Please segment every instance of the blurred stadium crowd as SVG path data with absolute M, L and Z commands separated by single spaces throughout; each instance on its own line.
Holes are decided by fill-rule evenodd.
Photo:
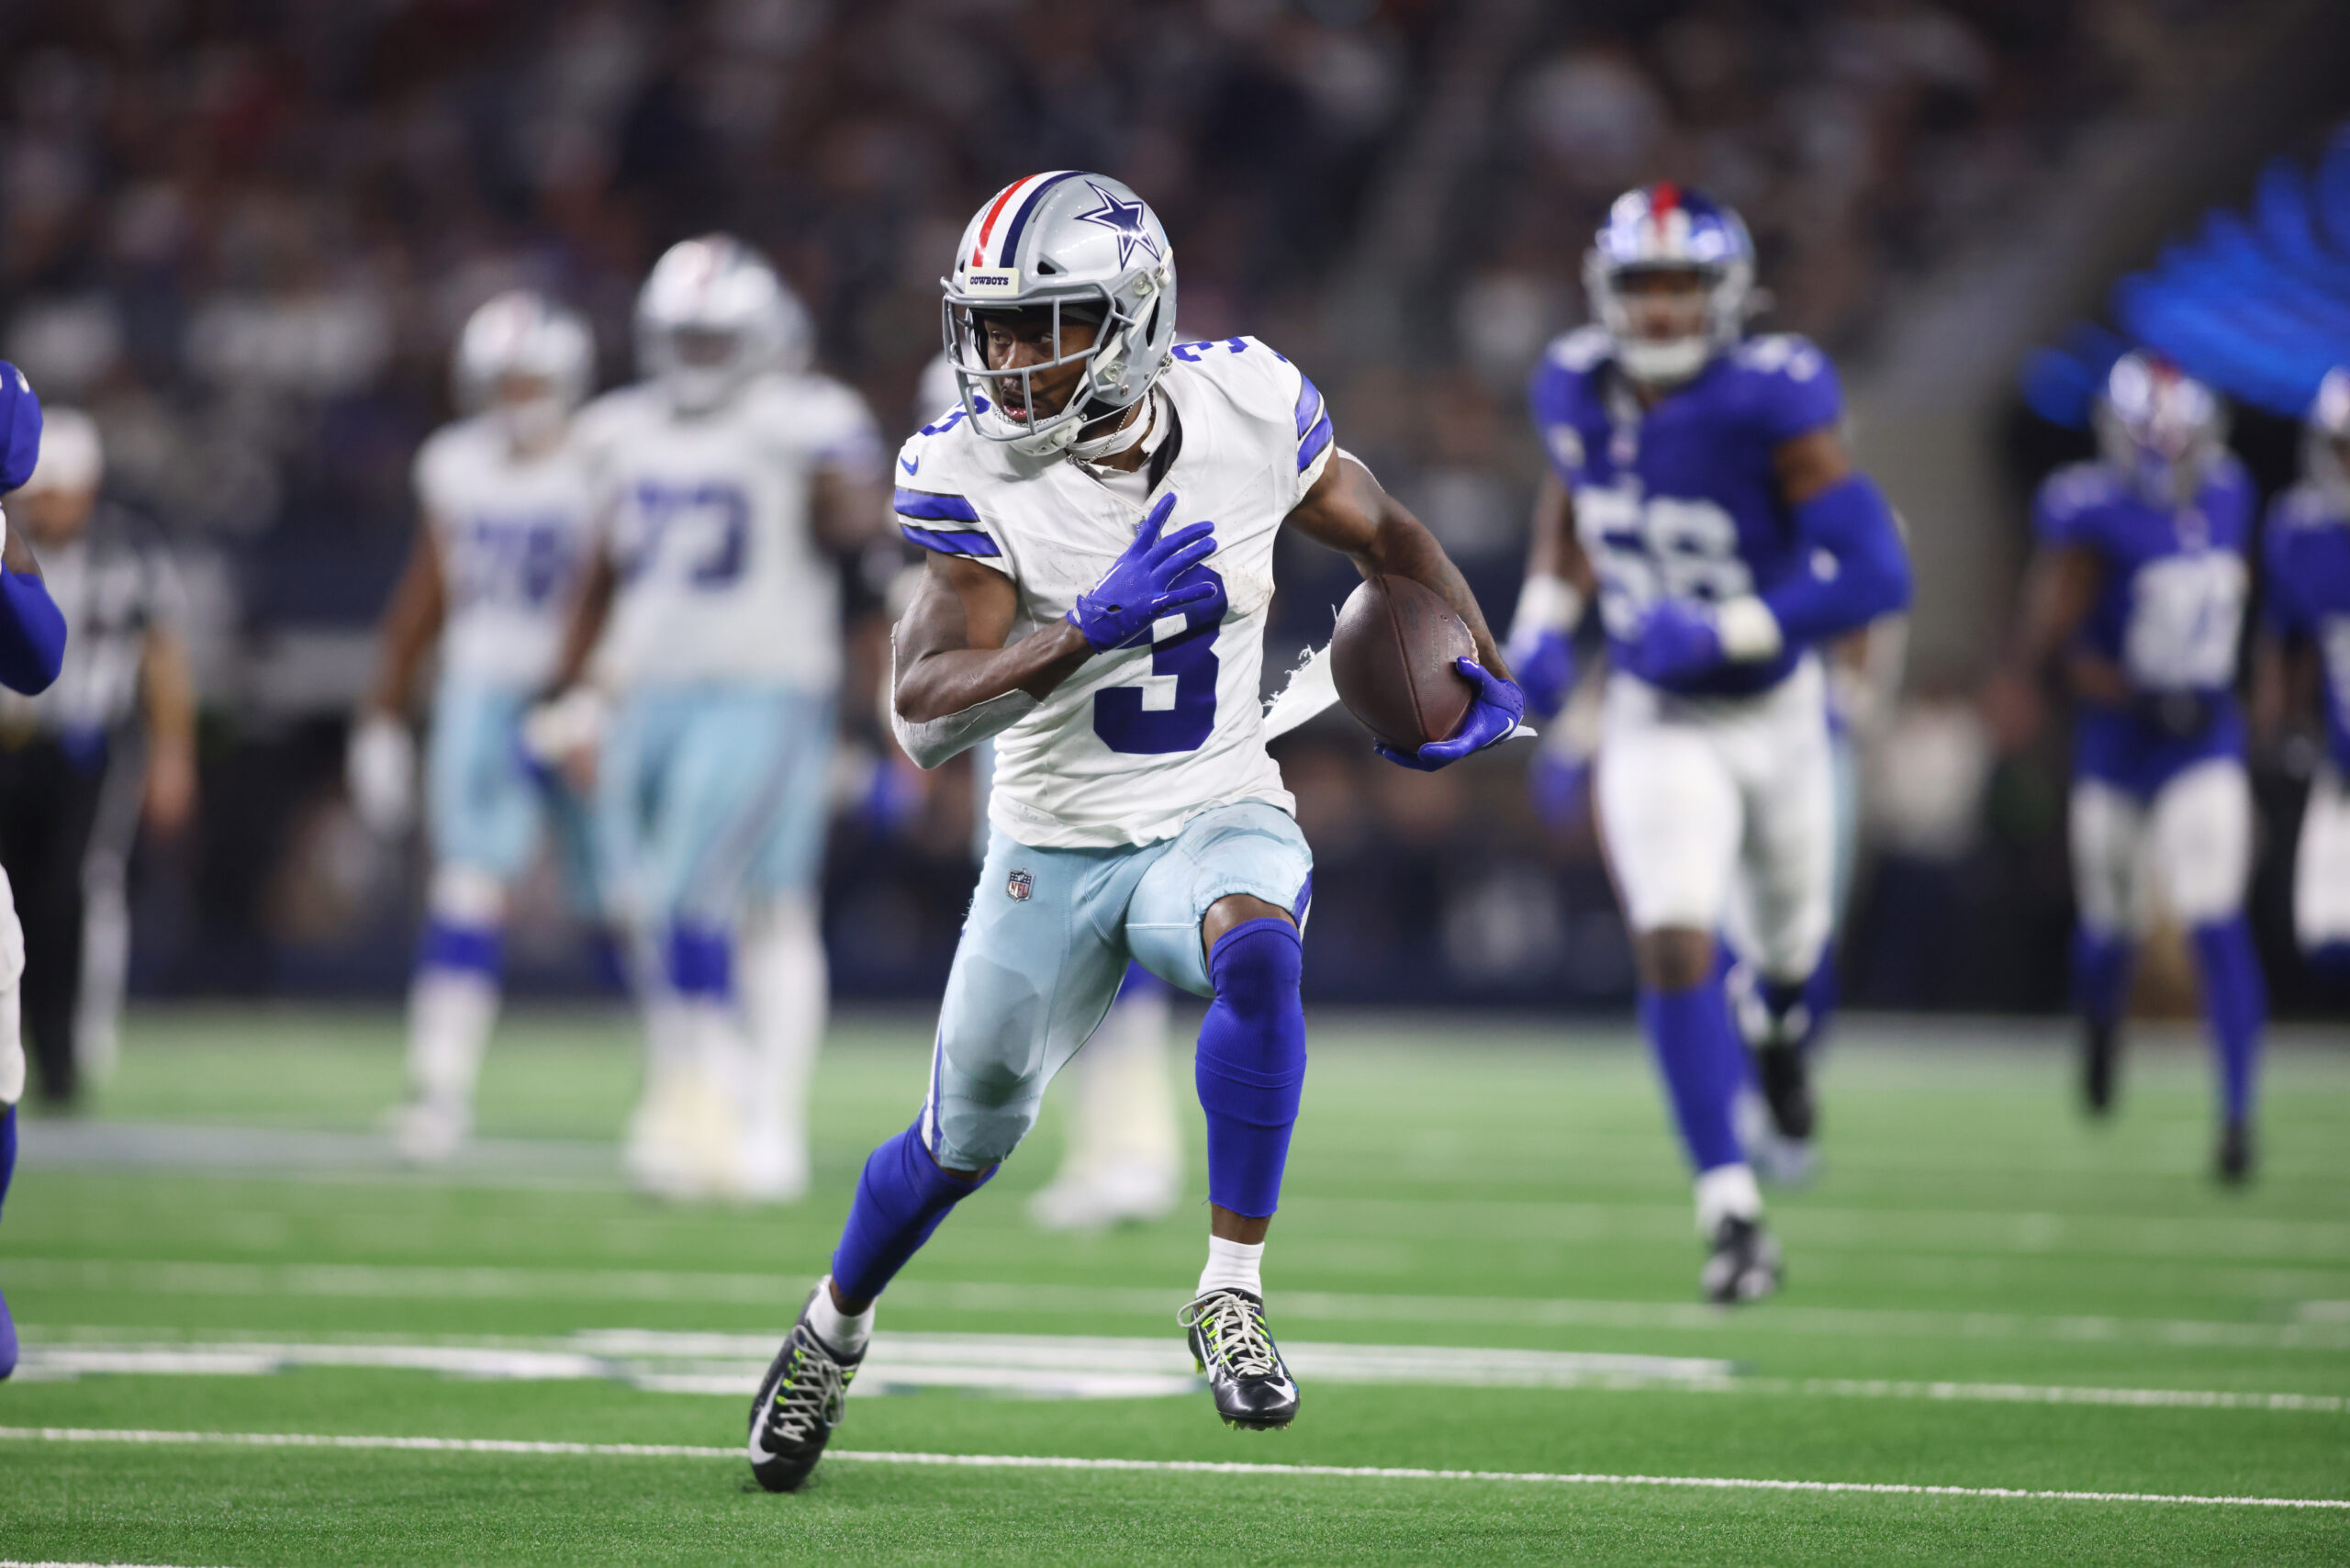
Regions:
M 1169 0 L 1115 7 L 1066 0 L 721 0 L 671 6 L 604 0 L 114 0 L 78 6 L 23 0 L 0 11 L 0 346 L 54 404 L 88 408 L 105 433 L 109 496 L 147 514 L 172 543 L 203 714 L 200 805 L 188 831 L 143 845 L 134 885 L 138 987 L 165 993 L 394 989 L 407 974 L 415 856 L 361 831 L 341 797 L 342 734 L 366 670 L 367 633 L 408 545 L 413 450 L 447 413 L 450 341 L 467 311 L 501 287 L 527 284 L 579 305 L 597 327 L 605 386 L 630 375 L 628 310 L 652 257 L 683 234 L 730 228 L 771 254 L 822 324 L 822 355 L 891 424 L 911 420 L 916 379 L 937 346 L 937 274 L 976 196 L 1035 167 L 1105 167 L 1148 195 L 1180 249 L 1185 335 L 1259 334 L 1315 368 L 1347 442 L 1432 524 L 1498 614 L 1512 599 L 1538 460 L 1517 390 L 1546 338 L 1578 319 L 1575 265 L 1606 199 L 1630 183 L 1668 175 L 1709 185 L 1755 227 L 1777 327 L 1809 332 L 1840 355 L 1865 349 L 1899 286 L 1956 238 L 1999 222 L 2005 192 L 2098 117 L 2160 90 L 2183 68 L 2174 25 L 2218 0 L 1872 0 L 1535 6 L 1532 0 Z M 1629 957 L 1586 819 L 1569 800 L 1545 813 L 1505 766 L 1427 775 L 1375 767 L 1361 736 L 1342 724 L 1303 734 L 1282 754 L 1320 868 L 1309 992 L 1369 1001 L 1452 983 L 1525 1002 L 1618 1000 L 1630 991 Z M 889 558 L 857 589 L 849 731 L 826 903 L 838 984 L 848 995 L 934 995 L 968 889 L 968 780 L 893 764 L 870 718 Z M 1861 999 L 1891 1005 L 2050 1005 L 2061 1002 L 2064 876 L 2053 773 L 2036 807 L 2029 777 L 1961 801 L 2009 823 L 2005 870 L 1967 869 L 1983 834 L 1961 834 L 1947 875 L 1991 879 L 2012 916 L 2012 961 L 1959 985 L 1901 952 L 1856 976 Z M 1343 561 L 1302 551 L 1286 560 L 1274 668 L 1324 631 L 1349 580 Z M 1932 836 L 1953 780 L 1988 767 L 1966 725 L 1945 725 L 1946 766 L 1916 750 L 1878 779 Z M 549 887 L 539 951 L 527 908 L 513 925 L 519 981 L 585 985 Z M 1413 156 L 1447 135 L 1469 148 L 1434 199 L 1411 200 Z M 1462 57 L 1503 35 L 1513 46 L 1479 78 Z M 1399 955 L 1446 953 L 1453 980 Z M 1357 309 L 1383 287 L 1400 311 Z

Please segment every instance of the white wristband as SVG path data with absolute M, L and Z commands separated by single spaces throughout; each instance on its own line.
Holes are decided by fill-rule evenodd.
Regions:
M 1580 622 L 1585 605 L 1583 594 L 1564 577 L 1548 574 L 1528 576 L 1524 584 L 1512 623 L 1509 640 L 1514 644 L 1545 633 L 1572 633 Z
M 1725 656 L 1735 663 L 1762 662 L 1777 656 L 1784 646 L 1784 635 L 1774 614 L 1762 600 L 1751 595 L 1723 602 L 1715 611 L 1716 627 Z

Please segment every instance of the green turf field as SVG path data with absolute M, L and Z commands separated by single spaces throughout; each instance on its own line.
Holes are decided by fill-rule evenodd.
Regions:
M 1852 1027 L 1826 1071 L 1826 1167 L 1811 1190 L 1773 1197 L 1791 1277 L 1782 1298 L 1728 1316 L 1697 1306 L 1685 1182 L 1650 1074 L 1625 1028 L 1316 1022 L 1306 1103 L 1266 1266 L 1274 1328 L 1300 1358 L 1304 1413 L 1287 1434 L 1228 1432 L 1188 1382 L 1173 1317 L 1202 1260 L 1204 1208 L 1158 1226 L 1073 1241 L 1031 1232 L 1022 1205 L 1058 1152 L 1056 1125 L 951 1220 L 884 1302 L 892 1370 L 857 1395 L 816 1484 L 796 1497 L 757 1493 L 737 1458 L 751 1376 L 823 1262 L 865 1151 L 915 1110 L 930 1021 L 845 1023 L 819 1076 L 818 1193 L 794 1210 L 669 1209 L 622 1190 L 609 1143 L 634 1089 L 632 1036 L 618 1017 L 522 1015 L 501 1034 L 484 1083 L 483 1145 L 455 1170 L 424 1177 L 395 1170 L 372 1127 L 398 1086 L 398 1026 L 391 1015 L 204 1011 L 134 1016 L 121 1073 L 86 1121 L 34 1125 L 0 1235 L 0 1280 L 28 1343 L 24 1373 L 0 1388 L 0 1560 L 149 1563 L 1361 1562 L 2350 1562 L 2350 1508 L 2277 1506 L 2350 1499 L 2350 1039 L 2305 1035 L 2273 1058 L 2259 1184 L 2234 1195 L 2210 1186 L 2204 1066 L 2182 1041 L 2139 1050 L 2116 1126 L 2086 1127 L 2071 1111 L 2069 1061 L 2046 1030 Z

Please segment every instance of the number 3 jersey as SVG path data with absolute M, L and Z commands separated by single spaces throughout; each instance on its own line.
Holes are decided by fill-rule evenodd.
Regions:
M 1814 566 L 1778 490 L 1773 453 L 1787 441 L 1838 422 L 1841 409 L 1839 381 L 1824 353 L 1800 336 L 1767 336 L 1743 342 L 1646 409 L 1615 364 L 1607 333 L 1588 326 L 1553 341 L 1529 380 L 1528 403 L 1554 470 L 1572 496 L 1578 536 L 1598 577 L 1601 617 L 1617 666 L 1651 607 L 1666 599 L 1718 603 L 1765 590 Z M 1795 667 L 1806 648 L 1792 644 L 1773 660 L 1725 666 L 1672 685 L 1671 690 L 1692 696 L 1745 696 L 1774 687 Z
M 576 438 L 535 457 L 517 459 L 505 435 L 486 417 L 442 427 L 420 446 L 414 465 L 414 489 L 439 551 L 447 600 L 441 659 L 446 677 L 473 684 L 511 689 L 533 689 L 550 677 L 584 555 L 592 511 L 590 475 Z
M 1259 341 L 1247 337 L 1179 344 L 1158 386 L 1174 414 L 1174 427 L 1147 470 L 1116 487 L 1067 457 L 1029 457 L 976 433 L 957 409 L 910 438 L 899 458 L 894 505 L 905 537 L 932 552 L 964 557 L 1005 574 L 1018 589 L 1013 640 L 1064 618 L 1131 544 L 1147 509 L 1170 492 L 1178 498 L 1164 530 L 1213 521 L 1217 549 L 1195 572 L 1218 587 L 1215 598 L 1160 622 L 1136 645 L 1090 658 L 1032 713 L 998 735 L 990 820 L 1015 841 L 1037 847 L 1114 847 L 1165 840 L 1203 810 L 1251 800 L 1294 811 L 1263 739 L 1259 689 L 1263 636 L 1273 589 L 1273 551 L 1281 522 L 1321 476 L 1333 454 L 1332 428 L 1318 392 L 1296 367 Z
M 599 673 L 621 689 L 733 681 L 830 690 L 842 670 L 837 568 L 813 534 L 811 495 L 818 471 L 831 467 L 857 481 L 877 476 L 883 451 L 868 410 L 854 390 L 823 376 L 773 374 L 755 378 L 726 402 L 703 414 L 680 413 L 656 382 L 642 383 L 606 394 L 580 420 L 609 550 L 619 576 L 610 620 L 598 658 Z
M 2104 585 L 2074 645 L 2117 666 L 2132 695 L 2148 700 L 2130 708 L 2083 702 L 2076 716 L 2076 770 L 2133 791 L 2151 791 L 2182 767 L 2210 757 L 2241 754 L 2244 728 L 2232 691 L 2248 585 L 2247 558 L 2255 499 L 2250 479 L 2234 458 L 2222 454 L 2190 505 L 2170 506 L 2150 502 L 2104 464 L 2087 463 L 2062 467 L 2043 481 L 2033 505 L 2035 531 L 2048 546 L 2090 550 L 2103 566 Z M 2200 700 L 2203 722 L 2185 731 L 2157 716 L 2164 697 Z

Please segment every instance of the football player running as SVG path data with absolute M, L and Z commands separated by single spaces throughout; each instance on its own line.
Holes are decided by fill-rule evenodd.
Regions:
M 762 1486 L 796 1489 L 819 1460 L 867 1345 L 876 1299 L 956 1204 L 981 1186 L 1032 1127 L 1045 1086 L 1104 1017 L 1130 959 L 1211 1003 L 1198 1042 L 1195 1080 L 1208 1126 L 1209 1260 L 1180 1319 L 1225 1421 L 1259 1429 L 1288 1425 L 1300 1398 L 1268 1327 L 1260 1265 L 1303 1086 L 1305 1034 L 1298 984 L 1312 861 L 1265 742 L 1258 692 L 1276 540 L 1284 524 L 1350 556 L 1363 572 L 1405 575 L 1443 594 L 1472 629 L 1479 656 L 1460 665 L 1479 693 L 1457 736 L 1397 759 L 1435 768 L 1507 736 L 1523 709 L 1472 595 L 1432 536 L 1356 462 L 1339 460 L 1321 395 L 1295 366 L 1255 338 L 1176 343 L 1176 269 L 1160 221 L 1128 186 L 1101 175 L 1056 171 L 1016 181 L 979 209 L 961 238 L 942 306 L 963 404 L 906 443 L 898 461 L 896 508 L 905 536 L 929 552 L 925 584 L 894 631 L 894 725 L 909 756 L 931 767 L 991 734 L 997 740 L 990 844 L 944 999 L 926 1097 L 912 1126 L 870 1156 L 832 1263 L 766 1376 L 751 1413 L 748 1455 Z
M 68 634 L 64 616 L 48 593 L 31 550 L 0 513 L 0 686 L 30 695 L 45 689 L 58 678 Z M 5 877 L 0 875 L 0 1205 L 5 1205 L 17 1149 L 17 1107 L 26 1087 L 26 1063 L 19 1026 L 25 943 Z M 39 402 L 17 367 L 0 361 L 0 495 L 17 489 L 27 482 L 38 462 L 41 433 Z M 4 1296 L 0 1298 L 0 1380 L 12 1374 L 18 1358 L 17 1336 Z
M 408 1100 L 394 1117 L 395 1140 L 407 1159 L 428 1163 L 451 1158 L 470 1132 L 479 1065 L 499 1007 L 503 924 L 512 890 L 547 835 L 555 842 L 578 914 L 591 924 L 599 918 L 585 801 L 562 779 L 527 758 L 520 736 L 525 711 L 552 673 L 590 528 L 590 484 L 580 449 L 571 438 L 572 415 L 591 389 L 595 354 L 590 330 L 578 316 L 527 291 L 498 295 L 473 312 L 460 335 L 453 365 L 457 402 L 468 416 L 427 438 L 413 465 L 420 523 L 407 567 L 383 619 L 377 673 L 352 740 L 347 767 L 354 807 L 370 828 L 388 834 L 405 830 L 414 810 L 415 754 L 407 719 L 417 672 L 437 642 L 441 666 L 425 768 L 425 812 L 431 850 L 426 923 L 408 998 Z
M 1585 263 L 1585 285 L 1597 322 L 1553 342 L 1529 384 L 1533 415 L 1551 462 L 1536 503 L 1529 566 L 1510 642 L 1532 708 L 1548 714 L 1572 685 L 1572 630 L 1595 597 L 1610 655 L 1594 788 L 1602 840 L 1634 940 L 1639 1008 L 1695 1178 L 1696 1225 L 1710 1251 L 1700 1282 L 1712 1301 L 1749 1301 L 1776 1288 L 1780 1264 L 1735 1113 L 1748 1062 L 1726 998 L 1715 933 L 1758 978 L 1761 1083 L 1781 1130 L 1807 1137 L 1810 1096 L 1803 1051 L 1822 1021 L 1804 992 L 1822 961 L 1831 923 L 1835 807 L 1820 646 L 1907 605 L 1911 576 L 1891 509 L 1846 449 L 1836 373 L 1818 349 L 1797 336 L 1744 337 L 1752 284 L 1753 247 L 1737 214 L 1696 191 L 1660 183 L 1617 198 Z
M 2301 482 L 2278 498 L 2268 513 L 2265 535 L 2267 624 L 2260 687 L 2269 709 L 2305 706 L 2313 696 L 2322 702 L 2326 746 L 2304 808 L 2295 865 L 2294 906 L 2296 935 L 2307 961 L 2338 981 L 2350 979 L 2350 367 L 2337 367 L 2325 375 L 2308 416 Z
M 2042 678 L 2057 666 L 2074 705 L 2074 774 L 2068 819 L 2077 916 L 2072 959 L 2075 1003 L 2083 1018 L 2083 1091 L 2091 1114 L 2105 1114 L 2112 1103 L 2122 1011 L 2135 937 L 2154 908 L 2141 869 L 2160 877 L 2168 908 L 2190 932 L 2204 1009 L 2218 1054 L 2221 1125 L 2215 1168 L 2223 1182 L 2242 1182 L 2251 1167 L 2254 1080 L 2266 1008 L 2265 988 L 2243 907 L 2252 853 L 2253 818 L 2243 721 L 2233 691 L 2255 499 L 2250 479 L 2224 446 L 2224 414 L 2214 393 L 2155 353 L 2137 351 L 2118 360 L 2093 410 L 2102 457 L 2056 470 L 2039 487 L 2033 513 L 2040 543 L 2028 572 L 2019 633 L 1998 694 L 2009 711 L 2029 711 Z
M 536 716 L 536 743 L 580 770 L 593 751 L 599 849 L 612 905 L 633 935 L 649 1043 L 646 1092 L 630 1123 L 625 1162 L 640 1185 L 668 1195 L 796 1200 L 808 1184 L 805 1095 L 826 1013 L 826 980 L 816 901 L 842 657 L 838 560 L 881 534 L 889 517 L 878 481 L 885 457 L 867 405 L 846 386 L 811 371 L 812 334 L 805 311 L 764 258 L 730 236 L 706 236 L 674 245 L 650 272 L 636 306 L 640 382 L 600 398 L 580 418 L 604 531 L 566 634 L 553 698 Z M 599 745 L 608 693 L 620 704 Z
M 1172 997 L 1167 985 L 1137 963 L 1130 962 L 1112 1006 L 1099 1027 L 1057 1078 L 1066 1102 L 1064 1155 L 1053 1179 L 1029 1199 L 1031 1221 L 1047 1231 L 1089 1231 L 1161 1218 L 1172 1211 L 1179 1198 L 1181 1177 L 1181 1138 L 1169 1074 L 1169 1028 Z M 945 418 L 962 404 L 953 360 L 943 352 L 925 367 L 917 401 L 916 427 Z M 996 757 L 991 738 L 972 746 L 975 860 L 985 861 L 990 832 L 988 812 Z M 909 568 L 909 576 L 919 582 L 922 568 Z

